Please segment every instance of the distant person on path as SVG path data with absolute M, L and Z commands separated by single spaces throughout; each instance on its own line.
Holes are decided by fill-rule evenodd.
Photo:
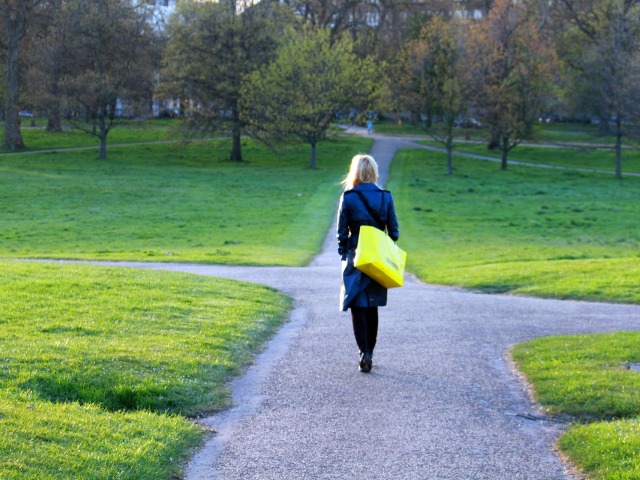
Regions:
M 341 311 L 347 311 L 350 307 L 355 338 L 360 351 L 359 370 L 365 373 L 371 372 L 373 351 L 376 343 L 378 327 L 378 307 L 387 305 L 387 289 L 354 267 L 354 258 L 357 245 L 360 227 L 364 225 L 373 226 L 381 230 L 386 230 L 392 240 L 397 241 L 399 234 L 398 223 L 391 193 L 378 187 L 378 167 L 373 157 L 360 154 L 353 157 L 349 171 L 343 182 L 344 189 L 339 206 L 337 232 L 338 252 L 342 257 Z
M 367 128 L 368 134 L 371 134 L 373 130 L 373 122 L 372 120 L 368 120 L 367 123 Z

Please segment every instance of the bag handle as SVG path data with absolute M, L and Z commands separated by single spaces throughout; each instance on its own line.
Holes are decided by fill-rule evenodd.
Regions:
M 369 204 L 366 199 L 365 195 L 361 191 L 355 190 L 351 190 L 358 195 L 368 212 L 373 218 L 378 225 L 378 229 L 385 231 L 386 223 L 382 221 L 379 212 L 376 212 Z M 382 193 L 382 202 L 384 203 L 385 198 L 384 197 L 384 190 L 380 193 Z M 381 224 L 384 228 L 379 228 Z

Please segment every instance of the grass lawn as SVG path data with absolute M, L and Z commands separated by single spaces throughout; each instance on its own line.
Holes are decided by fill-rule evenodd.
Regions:
M 613 480 L 640 478 L 640 462 L 638 454 L 640 450 L 640 372 L 625 367 L 640 364 L 640 352 L 637 347 L 640 340 L 640 332 L 620 332 L 611 334 L 564 336 L 538 339 L 516 346 L 512 356 L 534 387 L 536 397 L 553 415 L 568 415 L 575 421 L 558 441 L 559 448 L 591 478 Z
M 552 147 L 520 145 L 510 152 L 508 159 L 514 161 L 568 167 L 574 167 L 615 172 L 615 154 L 612 148 L 576 147 Z M 471 153 L 499 159 L 501 155 L 499 151 L 488 150 L 485 143 L 458 143 L 455 147 L 456 151 Z M 633 149 L 625 149 L 623 153 L 623 164 L 622 168 L 623 174 L 627 172 L 640 173 L 640 151 Z M 425 141 L 426 144 L 442 148 L 442 145 L 433 141 Z
M 246 141 L 244 147 L 245 162 L 233 163 L 226 160 L 230 147 L 227 141 L 111 148 L 107 161 L 99 161 L 95 152 L 89 151 L 5 156 L 0 158 L 0 201 L 3 211 L 0 221 L 0 257 L 176 261 L 268 265 L 305 265 L 320 247 L 333 218 L 340 189 L 339 182 L 355 153 L 369 151 L 370 140 L 349 137 L 330 140 L 318 146 L 318 170 L 307 169 L 309 149 L 306 145 L 286 146 L 277 154 L 254 142 Z
M 2 308 L 0 335 L 0 429 L 0 478 L 87 478 L 158 479 L 176 476 L 190 451 L 201 442 L 204 432 L 184 418 L 226 407 L 229 402 L 227 380 L 250 361 L 252 352 L 276 329 L 290 307 L 288 298 L 265 287 L 192 275 L 131 269 L 2 261 L 0 265 L 0 304 Z
M 428 282 L 453 285 L 489 292 L 507 292 L 549 297 L 600 300 L 634 303 L 640 302 L 640 291 L 637 286 L 640 273 L 640 223 L 640 179 L 630 178 L 618 182 L 611 176 L 513 166 L 506 172 L 501 172 L 496 164 L 456 157 L 454 163 L 457 170 L 453 176 L 446 176 L 444 154 L 418 150 L 402 150 L 394 162 L 389 188 L 393 191 L 401 225 L 401 246 L 409 252 L 409 269 Z
M 93 146 L 98 147 L 99 139 L 87 132 L 65 124 L 62 132 L 49 132 L 45 130 L 46 121 L 42 119 L 36 119 L 36 127 L 30 127 L 30 121 L 23 121 L 21 130 L 27 151 Z M 124 120 L 122 124 L 114 128 L 108 135 L 107 148 L 111 144 L 147 142 L 176 140 L 183 137 L 180 127 L 180 120 L 165 120 L 153 119 L 144 121 L 130 120 Z M 4 137 L 4 127 L 0 122 L 0 138 Z M 10 153 L 14 150 L 0 148 L 0 153 Z

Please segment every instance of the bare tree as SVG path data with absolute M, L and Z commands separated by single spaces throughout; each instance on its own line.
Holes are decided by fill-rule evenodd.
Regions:
M 329 28 L 334 38 L 343 33 L 349 33 L 355 42 L 356 52 L 362 57 L 374 53 L 384 58 L 391 58 L 399 49 L 417 25 L 422 25 L 425 16 L 435 15 L 449 17 L 452 13 L 452 2 L 448 0 L 432 0 L 425 2 L 417 2 L 413 0 L 285 0 L 283 1 L 302 16 L 305 22 L 315 26 Z
M 62 106 L 63 98 L 60 86 L 67 59 L 59 45 L 59 35 L 55 28 L 57 24 L 56 16 L 60 11 L 63 0 L 53 0 L 42 5 L 41 12 L 37 26 L 30 36 L 26 45 L 27 51 L 25 66 L 26 93 L 30 104 L 34 106 L 40 114 L 47 114 L 47 131 L 62 131 Z
M 37 11 L 46 0 L 0 0 L 0 15 L 2 23 L 2 42 L 5 49 L 6 81 L 4 96 L 4 111 L 5 125 L 4 146 L 13 149 L 25 147 L 21 132 L 19 115 L 20 108 L 20 93 L 22 84 L 21 75 L 21 66 L 24 40 L 28 33 L 29 26 L 37 15 Z
M 447 150 L 447 174 L 453 174 L 453 164 L 452 160 L 454 143 L 457 132 L 455 121 L 466 112 L 470 90 L 470 83 L 462 71 L 464 51 L 465 25 L 456 21 L 449 21 L 437 16 L 425 24 L 418 38 L 407 42 L 399 56 L 397 84 L 400 88 L 402 102 L 407 109 L 419 107 L 418 114 L 424 113 L 428 115 L 426 124 L 428 133 L 437 141 L 441 142 Z
M 625 120 L 637 120 L 637 105 L 640 100 L 640 6 L 636 0 L 560 0 L 561 9 L 571 24 L 562 40 L 562 49 L 563 57 L 572 68 L 577 79 L 576 86 L 581 87 L 576 93 L 589 97 L 601 113 L 601 122 L 607 123 L 612 116 L 614 120 L 616 141 L 615 142 L 616 161 L 615 172 L 617 179 L 622 177 L 622 140 Z
M 150 46 L 153 36 L 145 17 L 146 11 L 126 0 L 66 0 L 56 22 L 58 55 L 66 58 L 62 79 L 59 84 L 61 93 L 67 98 L 72 120 L 76 126 L 94 134 L 100 139 L 100 159 L 106 158 L 107 137 L 110 131 L 119 124 L 124 116 L 134 113 L 136 104 L 151 90 Z M 90 120 L 88 124 L 80 120 Z
M 488 17 L 471 30 L 471 37 L 468 42 L 468 74 L 476 80 L 476 103 L 491 131 L 492 139 L 490 146 L 499 149 L 502 154 L 501 168 L 506 171 L 509 152 L 524 139 L 543 111 L 555 64 L 555 54 L 542 34 L 538 18 L 531 14 L 524 3 L 516 3 L 511 0 L 496 0 Z

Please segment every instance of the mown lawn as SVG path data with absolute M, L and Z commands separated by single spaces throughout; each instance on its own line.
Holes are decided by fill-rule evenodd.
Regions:
M 513 350 L 514 359 L 533 386 L 536 398 L 551 414 L 569 416 L 573 423 L 558 441 L 558 446 L 590 479 L 627 480 L 640 478 L 640 463 L 638 453 L 640 449 L 640 373 L 636 370 L 640 364 L 640 352 L 638 348 L 640 332 L 619 332 L 611 334 L 564 336 L 537 339 L 517 346 Z
M 0 221 L 0 257 L 176 261 L 268 265 L 305 265 L 319 248 L 333 219 L 340 190 L 339 183 L 355 153 L 368 151 L 371 143 L 369 139 L 342 138 L 324 142 L 318 148 L 318 170 L 307 169 L 309 150 L 305 145 L 286 146 L 276 153 L 248 140 L 244 146 L 245 162 L 237 163 L 228 162 L 229 143 L 225 141 L 110 148 L 108 160 L 98 161 L 95 152 L 73 152 L 21 155 L 0 157 L 0 201 L 3 211 Z
M 599 148 L 586 146 L 578 147 L 520 145 L 509 153 L 508 161 L 515 161 L 564 167 L 574 167 L 591 170 L 600 170 L 615 173 L 615 154 L 613 148 Z M 454 149 L 458 151 L 500 159 L 501 152 L 487 149 L 486 143 L 457 143 Z M 625 172 L 640 173 L 640 152 L 635 149 L 624 149 L 623 154 L 623 162 L 622 166 L 623 176 Z M 425 141 L 430 145 L 441 147 L 441 145 L 431 141 Z
M 45 119 L 36 119 L 36 127 L 30 127 L 30 120 L 23 121 L 21 131 L 25 145 L 25 151 L 48 150 L 48 149 L 99 146 L 99 138 L 90 133 L 91 128 L 89 124 L 82 130 L 67 123 L 63 126 L 63 132 L 49 132 L 45 130 L 46 123 Z M 153 119 L 144 121 L 132 120 L 125 120 L 108 134 L 108 150 L 110 144 L 168 141 L 175 141 L 186 136 L 181 128 L 181 120 L 165 120 Z M 0 148 L 0 153 L 14 153 L 10 149 Z M 0 139 L 4 134 L 4 126 L 0 122 Z
M 204 431 L 185 418 L 221 409 L 229 405 L 228 379 L 251 361 L 252 353 L 275 331 L 290 307 L 290 300 L 267 287 L 184 274 L 119 268 L 1 261 L 0 266 L 0 346 L 0 478 L 167 479 L 179 474 L 187 456 L 202 440 Z
M 617 181 L 612 176 L 514 166 L 502 173 L 497 165 L 476 160 L 455 157 L 456 173 L 446 176 L 444 154 L 418 150 L 402 150 L 394 162 L 390 186 L 394 194 L 401 222 L 401 244 L 409 253 L 409 269 L 428 282 L 453 285 L 489 292 L 514 293 L 548 297 L 599 300 L 634 303 L 640 302 L 640 291 L 637 287 L 640 276 L 640 179 L 633 178 Z

